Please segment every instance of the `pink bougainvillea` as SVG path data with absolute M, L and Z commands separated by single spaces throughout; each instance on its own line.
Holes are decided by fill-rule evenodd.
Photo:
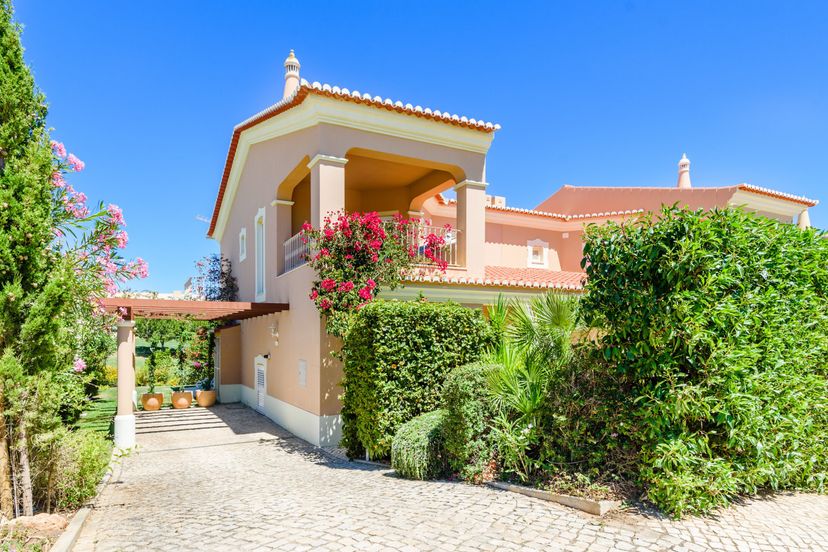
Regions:
M 326 316 L 328 332 L 341 336 L 347 330 L 348 314 L 357 310 L 375 298 L 380 287 L 393 288 L 397 286 L 406 272 L 416 265 L 426 269 L 444 271 L 448 267 L 441 250 L 445 245 L 445 239 L 432 233 L 423 235 L 421 221 L 397 216 L 392 220 L 383 220 L 376 212 L 360 213 L 339 213 L 324 219 L 322 228 L 314 229 L 307 221 L 302 228 L 302 241 L 309 246 L 308 262 L 318 275 L 309 296 Z

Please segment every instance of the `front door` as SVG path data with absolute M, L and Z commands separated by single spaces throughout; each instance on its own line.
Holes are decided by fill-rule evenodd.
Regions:
M 256 393 L 257 401 L 256 408 L 259 412 L 264 411 L 266 387 L 266 373 L 267 359 L 260 355 L 255 358 L 255 373 Z

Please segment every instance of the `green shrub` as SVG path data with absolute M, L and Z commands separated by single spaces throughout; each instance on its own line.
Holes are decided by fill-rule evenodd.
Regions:
M 443 403 L 447 414 L 444 426 L 445 436 L 445 445 L 449 464 L 453 472 L 459 474 L 463 479 L 474 481 L 479 480 L 492 458 L 493 452 L 490 433 L 490 427 L 495 414 L 494 408 L 486 390 L 487 380 L 491 371 L 499 368 L 494 365 L 482 363 L 471 363 L 456 368 L 449 373 L 443 385 Z
M 403 477 L 411 479 L 425 480 L 443 477 L 448 473 L 447 455 L 444 443 L 444 432 L 443 428 L 447 415 L 446 411 L 442 409 L 420 415 L 400 426 L 393 439 L 391 454 L 392 467 Z
M 372 458 L 387 458 L 390 453 L 392 439 L 398 427 L 419 414 L 437 409 L 441 404 L 441 387 L 448 372 L 455 367 L 477 360 L 493 342 L 493 333 L 479 311 L 468 309 L 453 303 L 374 301 L 358 311 L 343 344 L 344 363 L 343 396 L 343 444 L 351 457 L 359 457 L 367 450 Z
M 38 443 L 35 458 L 38 477 L 34 484 L 38 494 L 37 501 L 45 509 L 72 509 L 80 507 L 89 498 L 93 497 L 110 461 L 111 443 L 103 436 L 96 431 L 81 429 L 72 431 L 60 426 L 51 433 L 42 435 Z
M 667 208 L 661 214 L 621 227 L 615 223 L 587 228 L 584 263 L 589 279 L 581 310 L 587 322 L 603 330 L 592 363 L 603 383 L 603 428 L 595 429 L 595 449 L 610 441 L 616 444 L 616 464 L 638 481 L 654 504 L 673 515 L 704 512 L 729 502 L 735 495 L 766 489 L 794 488 L 824 491 L 828 472 L 828 323 L 828 241 L 820 230 L 803 230 L 735 209 L 704 213 Z

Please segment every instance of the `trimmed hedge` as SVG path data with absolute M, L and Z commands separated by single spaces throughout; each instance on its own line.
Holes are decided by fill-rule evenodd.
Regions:
M 444 445 L 444 433 L 443 428 L 447 413 L 444 409 L 431 412 L 420 415 L 401 425 L 393 439 L 391 454 L 392 467 L 403 477 L 410 479 L 426 480 L 444 477 L 448 472 L 447 456 Z
M 372 458 L 388 458 L 393 437 L 400 425 L 425 412 L 433 411 L 441 406 L 441 389 L 447 374 L 455 367 L 477 360 L 494 341 L 493 332 L 479 310 L 468 309 L 454 303 L 403 302 L 378 300 L 370 303 L 358 312 L 343 343 L 344 369 L 343 390 L 343 444 L 350 457 L 360 457 L 367 451 Z
M 601 398 L 603 433 L 596 443 L 613 443 L 617 462 L 643 487 L 649 500 L 672 515 L 705 512 L 728 503 L 737 495 L 765 489 L 793 488 L 825 491 L 828 474 L 828 240 L 821 231 L 800 229 L 735 209 L 697 212 L 672 208 L 621 228 L 615 223 L 587 228 L 584 252 L 588 283 L 581 310 L 587 322 L 604 330 L 594 358 L 595 380 L 609 384 Z
M 493 446 L 489 436 L 489 430 L 495 411 L 486 389 L 488 376 L 498 366 L 484 363 L 471 363 L 456 368 L 450 372 L 443 386 L 443 401 L 447 414 L 444 427 L 446 451 L 451 469 L 465 480 L 476 481 L 481 477 L 493 456 Z

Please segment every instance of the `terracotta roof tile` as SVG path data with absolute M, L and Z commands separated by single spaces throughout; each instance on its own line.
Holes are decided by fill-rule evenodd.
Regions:
M 222 201 L 240 136 L 242 132 L 291 108 L 301 104 L 308 95 L 313 94 L 371 106 L 408 115 L 432 120 L 483 132 L 491 133 L 502 128 L 498 124 L 425 107 L 381 97 L 317 82 L 311 83 L 302 78 L 300 85 L 294 93 L 243 121 L 234 127 L 222 177 L 207 236 L 212 236 L 217 222 L 219 209 Z
M 409 276 L 405 281 L 414 282 L 459 285 L 471 285 L 483 287 L 500 287 L 523 288 L 545 290 L 554 289 L 568 291 L 583 291 L 586 275 L 581 272 L 570 272 L 531 268 L 519 268 L 495 266 L 486 266 L 484 278 L 471 278 L 459 275 L 432 273 L 420 273 Z

